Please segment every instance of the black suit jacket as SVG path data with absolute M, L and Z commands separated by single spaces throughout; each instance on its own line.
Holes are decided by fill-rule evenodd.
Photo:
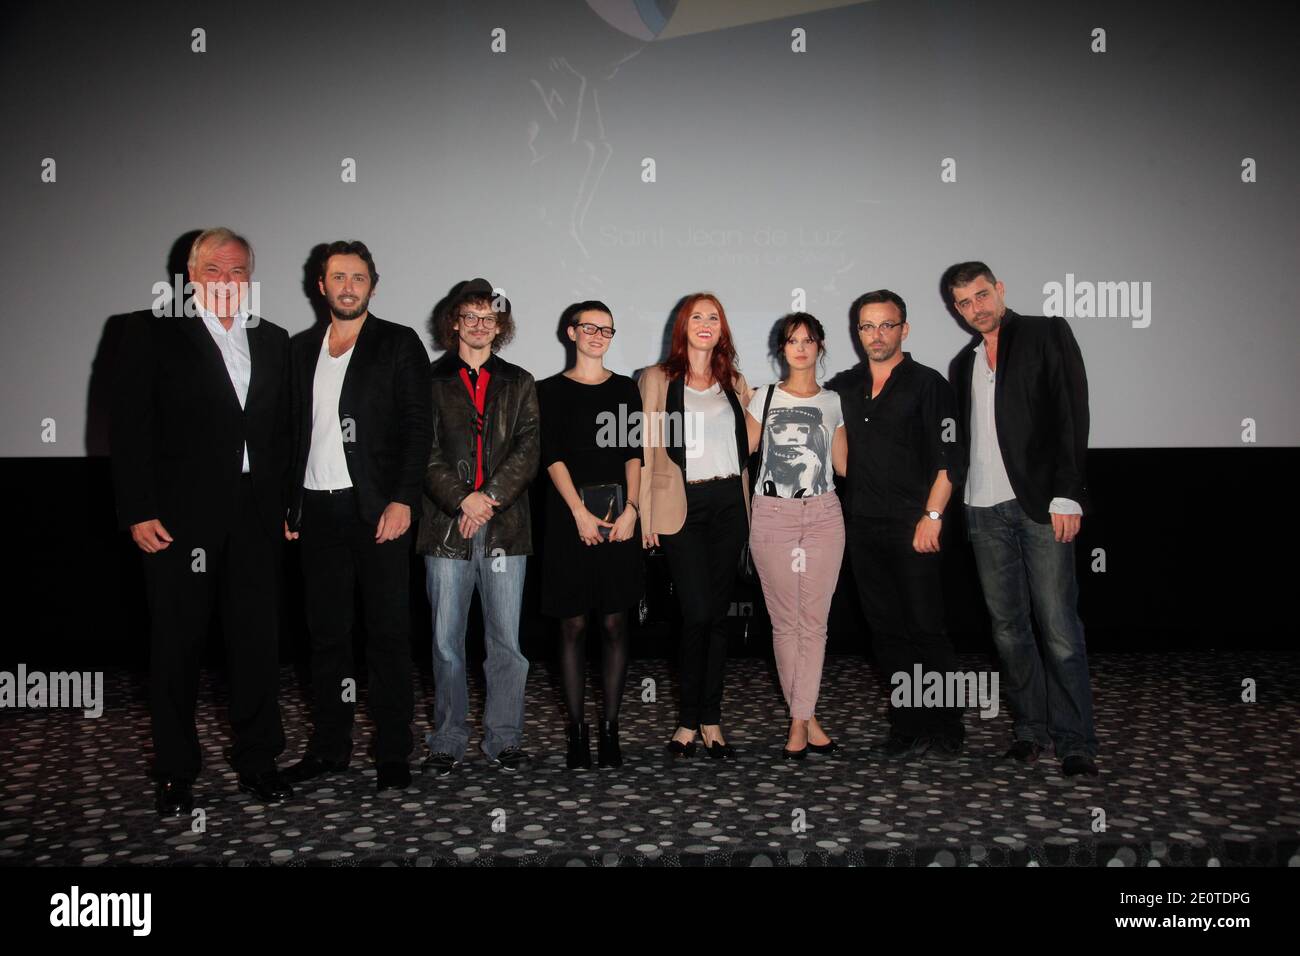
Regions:
M 124 527 L 157 518 L 173 536 L 220 533 L 229 528 L 246 441 L 259 522 L 277 540 L 281 540 L 290 462 L 289 339 L 284 329 L 256 316 L 247 327 L 252 370 L 245 406 L 242 410 L 218 346 L 199 316 L 160 317 L 144 311 L 128 317 L 118 353 L 111 424 L 111 455 L 119 523 Z
M 344 453 L 363 522 L 375 526 L 388 503 L 397 502 L 411 506 L 413 524 L 420 513 L 425 466 L 432 442 L 432 419 L 428 356 L 415 330 L 371 315 L 365 319 L 352 351 L 340 392 L 338 415 L 345 434 Z M 312 434 L 313 386 L 318 357 L 330 324 L 320 323 L 292 338 L 294 448 L 292 489 L 289 522 L 291 531 L 300 528 L 303 487 Z
M 1050 522 L 1048 507 L 1053 497 L 1067 497 L 1087 506 L 1085 463 L 1089 424 L 1087 380 L 1082 355 L 1068 323 L 1063 318 L 1021 316 L 1008 309 L 999 333 L 994 398 L 995 425 L 1005 467 L 1017 500 L 1034 521 Z M 970 460 L 971 377 L 978 338 L 953 361 L 950 378 L 958 399 L 961 476 L 966 477 Z

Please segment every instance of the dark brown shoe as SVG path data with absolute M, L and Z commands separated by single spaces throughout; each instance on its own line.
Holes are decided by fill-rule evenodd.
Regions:
M 1066 776 L 1076 776 L 1081 775 L 1098 776 L 1099 772 L 1093 760 L 1086 755 L 1074 754 L 1065 757 L 1062 762 L 1062 773 Z
M 1003 756 L 1003 759 L 1010 759 L 1027 764 L 1031 764 L 1037 761 L 1041 753 L 1042 748 L 1034 741 L 1016 740 Z

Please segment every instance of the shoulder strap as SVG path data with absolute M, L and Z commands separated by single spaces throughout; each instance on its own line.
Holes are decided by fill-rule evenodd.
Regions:
M 757 480 L 762 477 L 763 455 L 766 438 L 768 416 L 775 387 L 775 383 L 769 385 L 764 403 L 762 416 L 760 420 L 760 441 L 756 451 L 756 468 L 752 480 L 752 484 L 756 484 Z M 758 493 L 756 487 L 751 487 L 751 495 Z

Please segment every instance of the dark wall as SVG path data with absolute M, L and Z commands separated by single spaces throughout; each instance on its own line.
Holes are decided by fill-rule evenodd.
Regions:
M 1276 489 L 1300 467 L 1300 449 L 1094 450 L 1089 455 L 1089 481 L 1094 503 L 1078 540 L 1082 614 L 1093 651 L 1294 646 L 1295 547 L 1300 522 L 1286 495 L 1260 494 L 1261 489 Z M 138 554 L 126 534 L 115 529 L 108 461 L 104 458 L 0 459 L 0 487 L 11 506 L 7 518 L 10 548 L 6 571 L 9 619 L 0 648 L 0 664 L 64 668 L 147 663 L 147 612 Z M 971 554 L 958 520 L 950 520 L 944 536 L 948 623 L 960 650 L 989 649 L 988 625 Z M 866 634 L 846 564 L 829 620 L 831 653 L 866 653 Z M 302 661 L 306 649 L 293 548 L 286 553 L 284 659 Z M 551 624 L 538 616 L 534 560 L 525 597 L 522 639 L 530 658 L 550 657 L 553 645 Z M 770 639 L 760 603 L 755 618 L 731 621 L 733 654 L 770 654 Z M 413 655 L 427 665 L 429 621 L 420 565 L 412 558 Z M 638 631 L 635 644 L 637 656 L 662 656 L 672 653 L 672 623 L 653 621 Z M 651 611 L 673 606 L 668 595 L 651 591 Z M 1106 572 L 1090 571 L 1095 548 L 1105 549 Z

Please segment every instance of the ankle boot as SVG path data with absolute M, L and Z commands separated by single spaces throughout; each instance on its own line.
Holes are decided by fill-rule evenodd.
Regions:
M 598 737 L 598 766 L 602 768 L 609 767 L 620 767 L 623 763 L 618 737 L 618 721 L 602 721 L 599 726 Z
M 589 732 L 587 723 L 580 724 L 570 724 L 567 729 L 567 746 L 566 765 L 568 769 L 589 769 L 591 765 Z

